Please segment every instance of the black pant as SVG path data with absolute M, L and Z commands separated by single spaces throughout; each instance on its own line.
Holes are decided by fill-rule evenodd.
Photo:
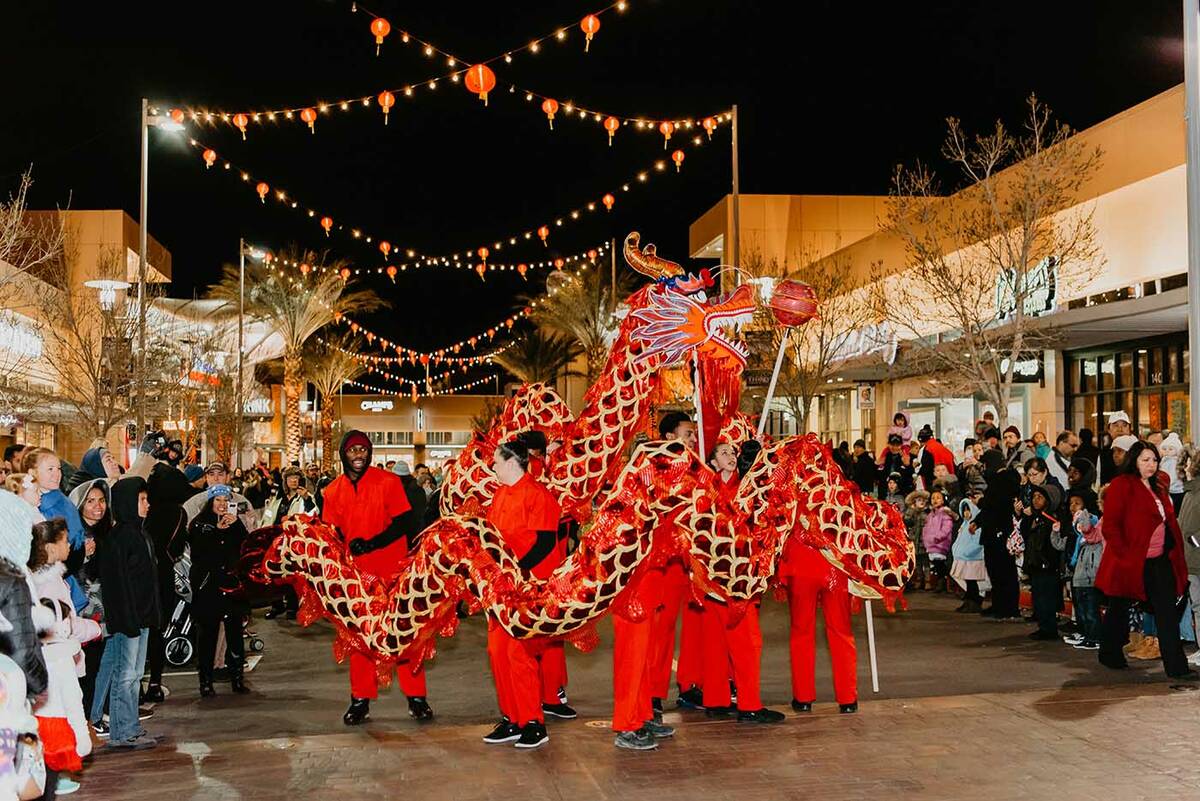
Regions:
M 1153 609 L 1162 661 L 1166 674 L 1171 677 L 1183 675 L 1189 670 L 1180 638 L 1179 627 L 1180 615 L 1176 606 L 1176 589 L 1174 573 L 1167 553 L 1157 557 L 1145 559 L 1143 577 L 1147 601 Z M 1101 662 L 1111 666 L 1125 664 L 1125 658 L 1122 650 L 1128 641 L 1129 629 L 1129 612 L 1133 600 L 1109 597 L 1106 602 L 1107 610 L 1103 620 L 1099 657 Z
M 985 566 L 992 585 L 992 610 L 997 617 L 1019 617 L 1019 602 L 1020 586 L 1014 557 L 1008 553 L 1006 540 L 1008 536 L 1000 532 L 987 531 L 981 539 L 984 546 Z
M 1034 617 L 1038 625 L 1039 631 L 1045 634 L 1057 634 L 1057 612 L 1061 595 L 1061 589 L 1057 574 L 1052 572 L 1038 572 L 1030 575 Z
M 94 695 L 96 679 L 105 644 L 105 638 L 101 637 L 81 646 L 85 659 L 85 674 L 80 680 L 80 684 L 83 695 L 83 707 L 84 711 L 90 711 Z
M 965 585 L 966 583 L 964 601 L 971 601 L 980 602 L 982 597 L 979 591 L 979 582 L 976 580 L 966 580 Z
M 202 601 L 192 607 L 197 633 L 197 654 L 199 679 L 202 684 L 212 681 L 219 627 L 223 620 L 226 643 L 226 666 L 231 678 L 242 674 L 244 664 L 243 619 L 244 610 L 236 605 L 223 603 L 219 599 L 206 603 Z

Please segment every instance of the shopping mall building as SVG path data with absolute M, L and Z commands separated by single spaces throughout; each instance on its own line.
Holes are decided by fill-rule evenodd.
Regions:
M 1170 429 L 1184 435 L 1189 431 L 1186 290 L 1185 100 L 1182 84 L 1077 134 L 1087 147 L 1102 149 L 1102 164 L 1082 192 L 1078 203 L 1092 213 L 1103 264 L 1071 291 L 1060 287 L 1037 311 L 1058 334 L 1055 349 L 1033 353 L 1015 368 L 1018 380 L 1007 417 L 1027 436 L 1038 430 L 1052 436 L 1064 427 L 1102 429 L 1108 414 L 1125 410 L 1141 432 Z M 896 409 L 909 411 L 914 427 L 928 423 L 955 450 L 989 406 L 979 394 L 948 397 L 939 393 L 936 375 L 901 375 L 894 360 L 904 345 L 895 334 L 875 327 L 850 336 L 824 392 L 814 403 L 807 427 L 835 440 L 863 438 L 878 447 Z M 905 255 L 901 239 L 881 229 L 886 197 L 741 195 L 739 203 L 739 263 L 750 265 L 775 262 L 792 267 L 816 259 L 850 270 L 863 280 L 880 272 L 903 274 Z M 692 258 L 730 260 L 725 251 L 732 229 L 732 201 L 728 196 L 689 227 Z M 780 404 L 773 404 L 771 426 L 779 433 L 794 433 L 795 423 Z

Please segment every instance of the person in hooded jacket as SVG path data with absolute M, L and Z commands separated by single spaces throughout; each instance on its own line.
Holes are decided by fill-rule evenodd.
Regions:
M 1065 540 L 1061 519 L 1056 516 L 1062 499 L 1061 490 L 1053 483 L 1031 484 L 1029 506 L 1030 512 L 1021 518 L 1020 531 L 1024 544 L 1023 570 L 1030 579 L 1034 614 L 1039 629 L 1029 634 L 1031 640 L 1058 640 L 1057 613 L 1061 597 L 1059 578 L 1062 552 Z
M 1098 476 L 1094 463 L 1087 458 L 1076 456 L 1071 461 L 1067 471 L 1069 485 L 1067 489 L 1069 493 L 1077 494 L 1083 499 L 1085 507 L 1091 514 L 1100 516 L 1100 509 L 1095 488 Z
M 27 576 L 27 564 L 32 544 L 32 528 L 36 519 L 34 508 L 14 494 L 0 490 L 0 616 L 12 625 L 8 631 L 0 631 L 0 652 L 12 659 L 23 671 L 26 682 L 26 698 L 31 701 L 47 690 L 48 675 L 39 640 L 38 628 L 34 620 L 34 594 Z
M 162 674 L 165 663 L 165 642 L 162 628 L 170 618 L 177 601 L 175 590 L 173 554 L 181 553 L 188 520 L 183 505 L 197 492 L 177 465 L 182 452 L 182 445 L 173 440 L 163 454 L 164 459 L 154 465 L 147 480 L 147 489 L 150 507 L 145 526 L 154 546 L 158 589 L 160 593 L 159 605 L 164 614 L 163 625 L 151 628 L 148 646 L 149 679 L 144 696 L 146 703 L 164 702 L 167 691 L 162 685 Z
M 419 532 L 420 522 L 413 513 L 399 476 L 371 465 L 372 447 L 369 437 L 360 430 L 352 430 L 345 433 L 339 448 L 344 473 L 325 488 L 321 519 L 339 530 L 359 570 L 385 583 L 393 579 Z M 375 662 L 370 655 L 352 651 L 349 657 L 350 668 L 351 702 L 343 718 L 345 725 L 359 725 L 369 718 L 371 700 L 378 697 L 378 681 Z M 419 721 L 432 720 L 433 713 L 426 699 L 426 681 L 424 667 L 402 662 L 395 665 L 401 691 L 407 696 L 410 715 Z
M 106 700 L 109 708 L 110 750 L 142 750 L 155 747 L 156 743 L 139 725 L 138 703 L 141 678 L 145 669 L 150 631 L 162 627 L 162 612 L 155 549 L 144 524 L 149 508 L 147 482 L 139 477 L 119 479 L 112 487 L 112 509 L 115 525 L 102 542 L 98 553 L 107 635 L 96 687 L 110 687 L 107 693 L 96 692 L 92 705 L 90 719 L 94 726 L 101 724 Z
M 103 610 L 98 553 L 112 526 L 110 486 L 106 479 L 98 478 L 79 486 L 72 496 L 79 495 L 78 506 L 87 539 L 93 543 L 93 555 L 84 560 L 76 575 L 87 599 L 86 605 L 78 613 L 80 617 L 93 620 L 103 625 Z M 83 692 L 84 709 L 90 709 L 96 688 L 95 684 L 104 648 L 104 640 L 102 636 L 83 645 L 85 672 L 79 683 Z M 68 571 L 72 568 L 69 559 L 67 565 Z M 101 690 L 107 692 L 107 686 Z
M 110 483 L 120 478 L 120 468 L 116 459 L 108 449 L 103 447 L 95 447 L 86 451 L 81 461 L 79 468 L 75 470 L 70 479 L 64 486 L 64 491 L 69 495 L 73 495 L 74 491 L 80 486 L 98 479 L 105 479 Z
M 979 508 L 978 519 L 987 573 L 992 586 L 990 607 L 981 610 L 980 614 L 1002 620 L 1020 620 L 1019 603 L 1020 584 L 1014 556 L 1008 552 L 1006 545 L 1013 528 L 1014 504 L 1019 494 L 1020 482 L 1018 475 L 1006 466 L 1004 452 L 990 448 L 981 453 L 986 488 L 978 503 Z

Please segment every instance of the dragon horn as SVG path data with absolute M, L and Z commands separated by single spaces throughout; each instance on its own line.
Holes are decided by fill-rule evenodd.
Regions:
M 678 263 L 658 257 L 654 244 L 647 244 L 644 248 L 640 248 L 640 233 L 634 231 L 627 236 L 624 245 L 624 255 L 627 263 L 637 271 L 654 279 L 666 278 L 683 275 L 684 271 Z

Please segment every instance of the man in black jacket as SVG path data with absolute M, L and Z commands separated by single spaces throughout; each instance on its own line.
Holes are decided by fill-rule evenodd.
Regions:
M 977 518 L 980 529 L 987 573 L 992 585 L 992 606 L 981 611 L 982 615 L 1003 620 L 1020 620 L 1019 603 L 1020 586 L 1014 557 L 1008 552 L 1007 541 L 1013 530 L 1014 504 L 1020 490 L 1020 481 L 1017 474 L 1005 466 L 1005 455 L 997 449 L 988 449 L 980 456 L 984 466 L 984 477 L 987 486 L 978 504 L 980 511 Z
M 182 444 L 174 439 L 162 452 L 154 454 L 158 461 L 151 470 L 146 486 L 149 500 L 149 512 L 144 525 L 155 549 L 158 588 L 160 593 L 159 604 L 168 620 L 177 602 L 174 580 L 174 563 L 171 554 L 180 552 L 186 534 L 188 519 L 183 506 L 197 492 L 178 467 L 178 458 L 183 452 Z M 161 626 L 151 628 L 148 649 L 149 679 L 143 699 L 149 703 L 163 703 L 166 694 L 161 682 L 165 659 L 165 643 Z
M 863 494 L 871 494 L 875 491 L 875 487 L 878 476 L 878 468 L 872 456 L 866 449 L 865 439 L 857 439 L 853 447 L 853 480 L 859 487 Z

